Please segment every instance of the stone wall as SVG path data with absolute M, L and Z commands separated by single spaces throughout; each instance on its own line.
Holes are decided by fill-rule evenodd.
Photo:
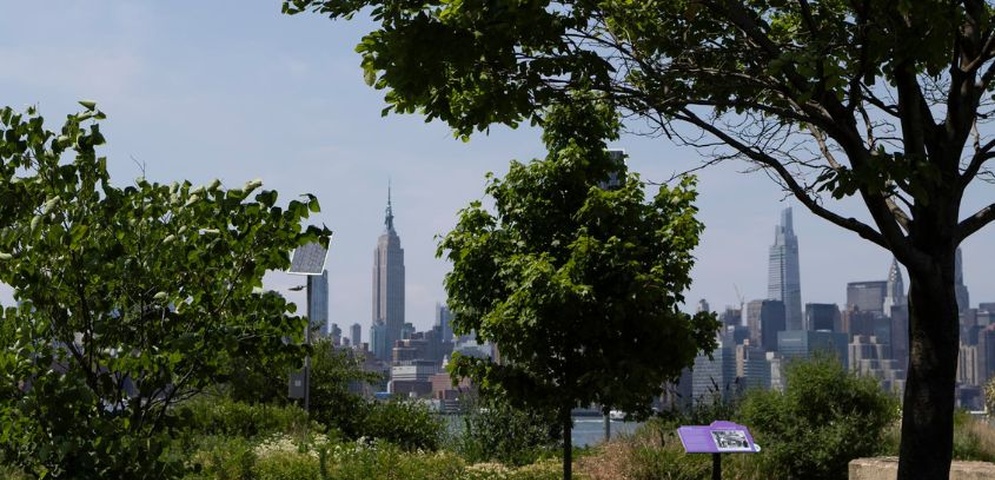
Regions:
M 877 458 L 869 458 L 855 459 L 849 463 L 849 480 L 895 480 L 897 476 L 898 462 L 898 457 L 879 457 Z M 950 480 L 986 480 L 995 479 L 995 464 L 986 462 L 968 461 L 954 461 L 951 466 Z

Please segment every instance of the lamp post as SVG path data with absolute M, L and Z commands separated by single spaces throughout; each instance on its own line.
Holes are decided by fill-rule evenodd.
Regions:
M 288 273 L 306 276 L 306 309 L 307 323 L 305 329 L 305 345 L 309 348 L 311 344 L 311 335 L 313 283 L 314 277 L 323 274 L 325 261 L 327 254 L 327 249 L 318 243 L 309 243 L 299 247 L 294 251 L 291 263 L 291 267 Z M 310 372 L 311 362 L 309 352 L 305 357 L 303 376 L 303 395 L 305 412 L 309 413 L 310 399 Z M 301 287 L 294 287 L 292 291 L 299 291 Z

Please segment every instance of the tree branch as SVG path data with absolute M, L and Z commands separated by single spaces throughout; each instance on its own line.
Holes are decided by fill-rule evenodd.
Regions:
M 694 125 L 708 132 L 748 158 L 773 169 L 784 182 L 789 191 L 814 214 L 840 227 L 849 230 L 883 248 L 889 249 L 889 243 L 881 233 L 854 218 L 846 218 L 820 205 L 797 181 L 782 163 L 770 156 L 747 145 L 706 121 L 687 109 L 683 109 L 678 115 L 678 118 Z

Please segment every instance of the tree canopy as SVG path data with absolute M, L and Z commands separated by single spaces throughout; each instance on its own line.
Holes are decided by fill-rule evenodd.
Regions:
M 955 374 L 959 349 L 958 311 L 953 287 L 956 246 L 995 219 L 995 202 L 972 212 L 961 212 L 965 190 L 980 178 L 992 178 L 987 164 L 995 155 L 995 137 L 985 123 L 991 118 L 995 57 L 995 27 L 992 2 L 981 0 L 744 1 L 714 0 L 639 1 L 635 0 L 486 1 L 284 0 L 283 10 L 290 14 L 309 11 L 345 20 L 360 12 L 370 15 L 377 26 L 357 46 L 368 83 L 386 91 L 386 112 L 416 113 L 446 122 L 463 137 L 494 124 L 542 123 L 547 106 L 569 101 L 569 91 L 580 88 L 604 93 L 627 121 L 628 128 L 697 147 L 710 161 L 737 157 L 756 164 L 814 214 L 889 251 L 908 269 L 910 358 L 904 408 L 899 478 L 947 478 L 952 448 Z M 863 221 L 842 213 L 830 199 L 859 196 L 871 220 Z
M 649 203 L 638 175 L 627 172 L 623 161 L 606 150 L 605 139 L 615 138 L 618 126 L 613 109 L 586 96 L 575 95 L 575 102 L 552 109 L 543 135 L 549 156 L 526 164 L 513 162 L 504 179 L 490 176 L 486 191 L 494 200 L 493 214 L 478 201 L 461 211 L 457 226 L 440 241 L 439 252 L 454 264 L 444 280 L 453 316 L 453 330 L 460 335 L 475 332 L 479 341 L 492 341 L 497 347 L 501 361 L 456 355 L 450 370 L 454 375 L 471 377 L 485 392 L 498 390 L 520 404 L 559 411 L 564 422 L 566 450 L 570 448 L 570 409 L 580 405 L 596 404 L 645 414 L 665 383 L 678 379 L 681 370 L 691 365 L 699 350 L 712 351 L 718 324 L 712 313 L 683 314 L 683 293 L 691 284 L 692 254 L 703 226 L 695 219 L 693 180 L 688 178 L 673 188 L 662 186 Z
M 260 190 L 260 181 L 251 181 L 241 188 L 224 189 L 219 182 L 197 188 L 187 182 L 164 185 L 141 178 L 125 188 L 113 186 L 97 148 L 105 142 L 97 121 L 105 117 L 91 102 L 81 102 L 86 109 L 69 117 L 59 131 L 46 130 L 43 119 L 31 108 L 24 114 L 0 108 L 0 281 L 13 287 L 18 306 L 3 309 L 0 338 L 0 457 L 40 476 L 86 478 L 167 476 L 183 459 L 170 458 L 169 441 L 177 423 L 172 406 L 207 387 L 227 380 L 240 359 L 251 358 L 275 368 L 294 366 L 304 356 L 300 346 L 286 340 L 300 337 L 306 322 L 280 294 L 261 290 L 264 272 L 289 268 L 289 252 L 306 242 L 317 241 L 327 245 L 331 231 L 301 223 L 320 208 L 312 195 L 279 207 L 276 191 Z

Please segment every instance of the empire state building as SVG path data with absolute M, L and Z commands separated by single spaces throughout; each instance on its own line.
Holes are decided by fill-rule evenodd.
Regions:
M 402 328 L 405 322 L 405 280 L 404 253 L 394 226 L 389 187 L 385 219 L 385 230 L 379 238 L 374 255 L 372 286 L 372 312 L 371 345 L 375 358 L 390 362 L 394 345 L 401 337 Z

